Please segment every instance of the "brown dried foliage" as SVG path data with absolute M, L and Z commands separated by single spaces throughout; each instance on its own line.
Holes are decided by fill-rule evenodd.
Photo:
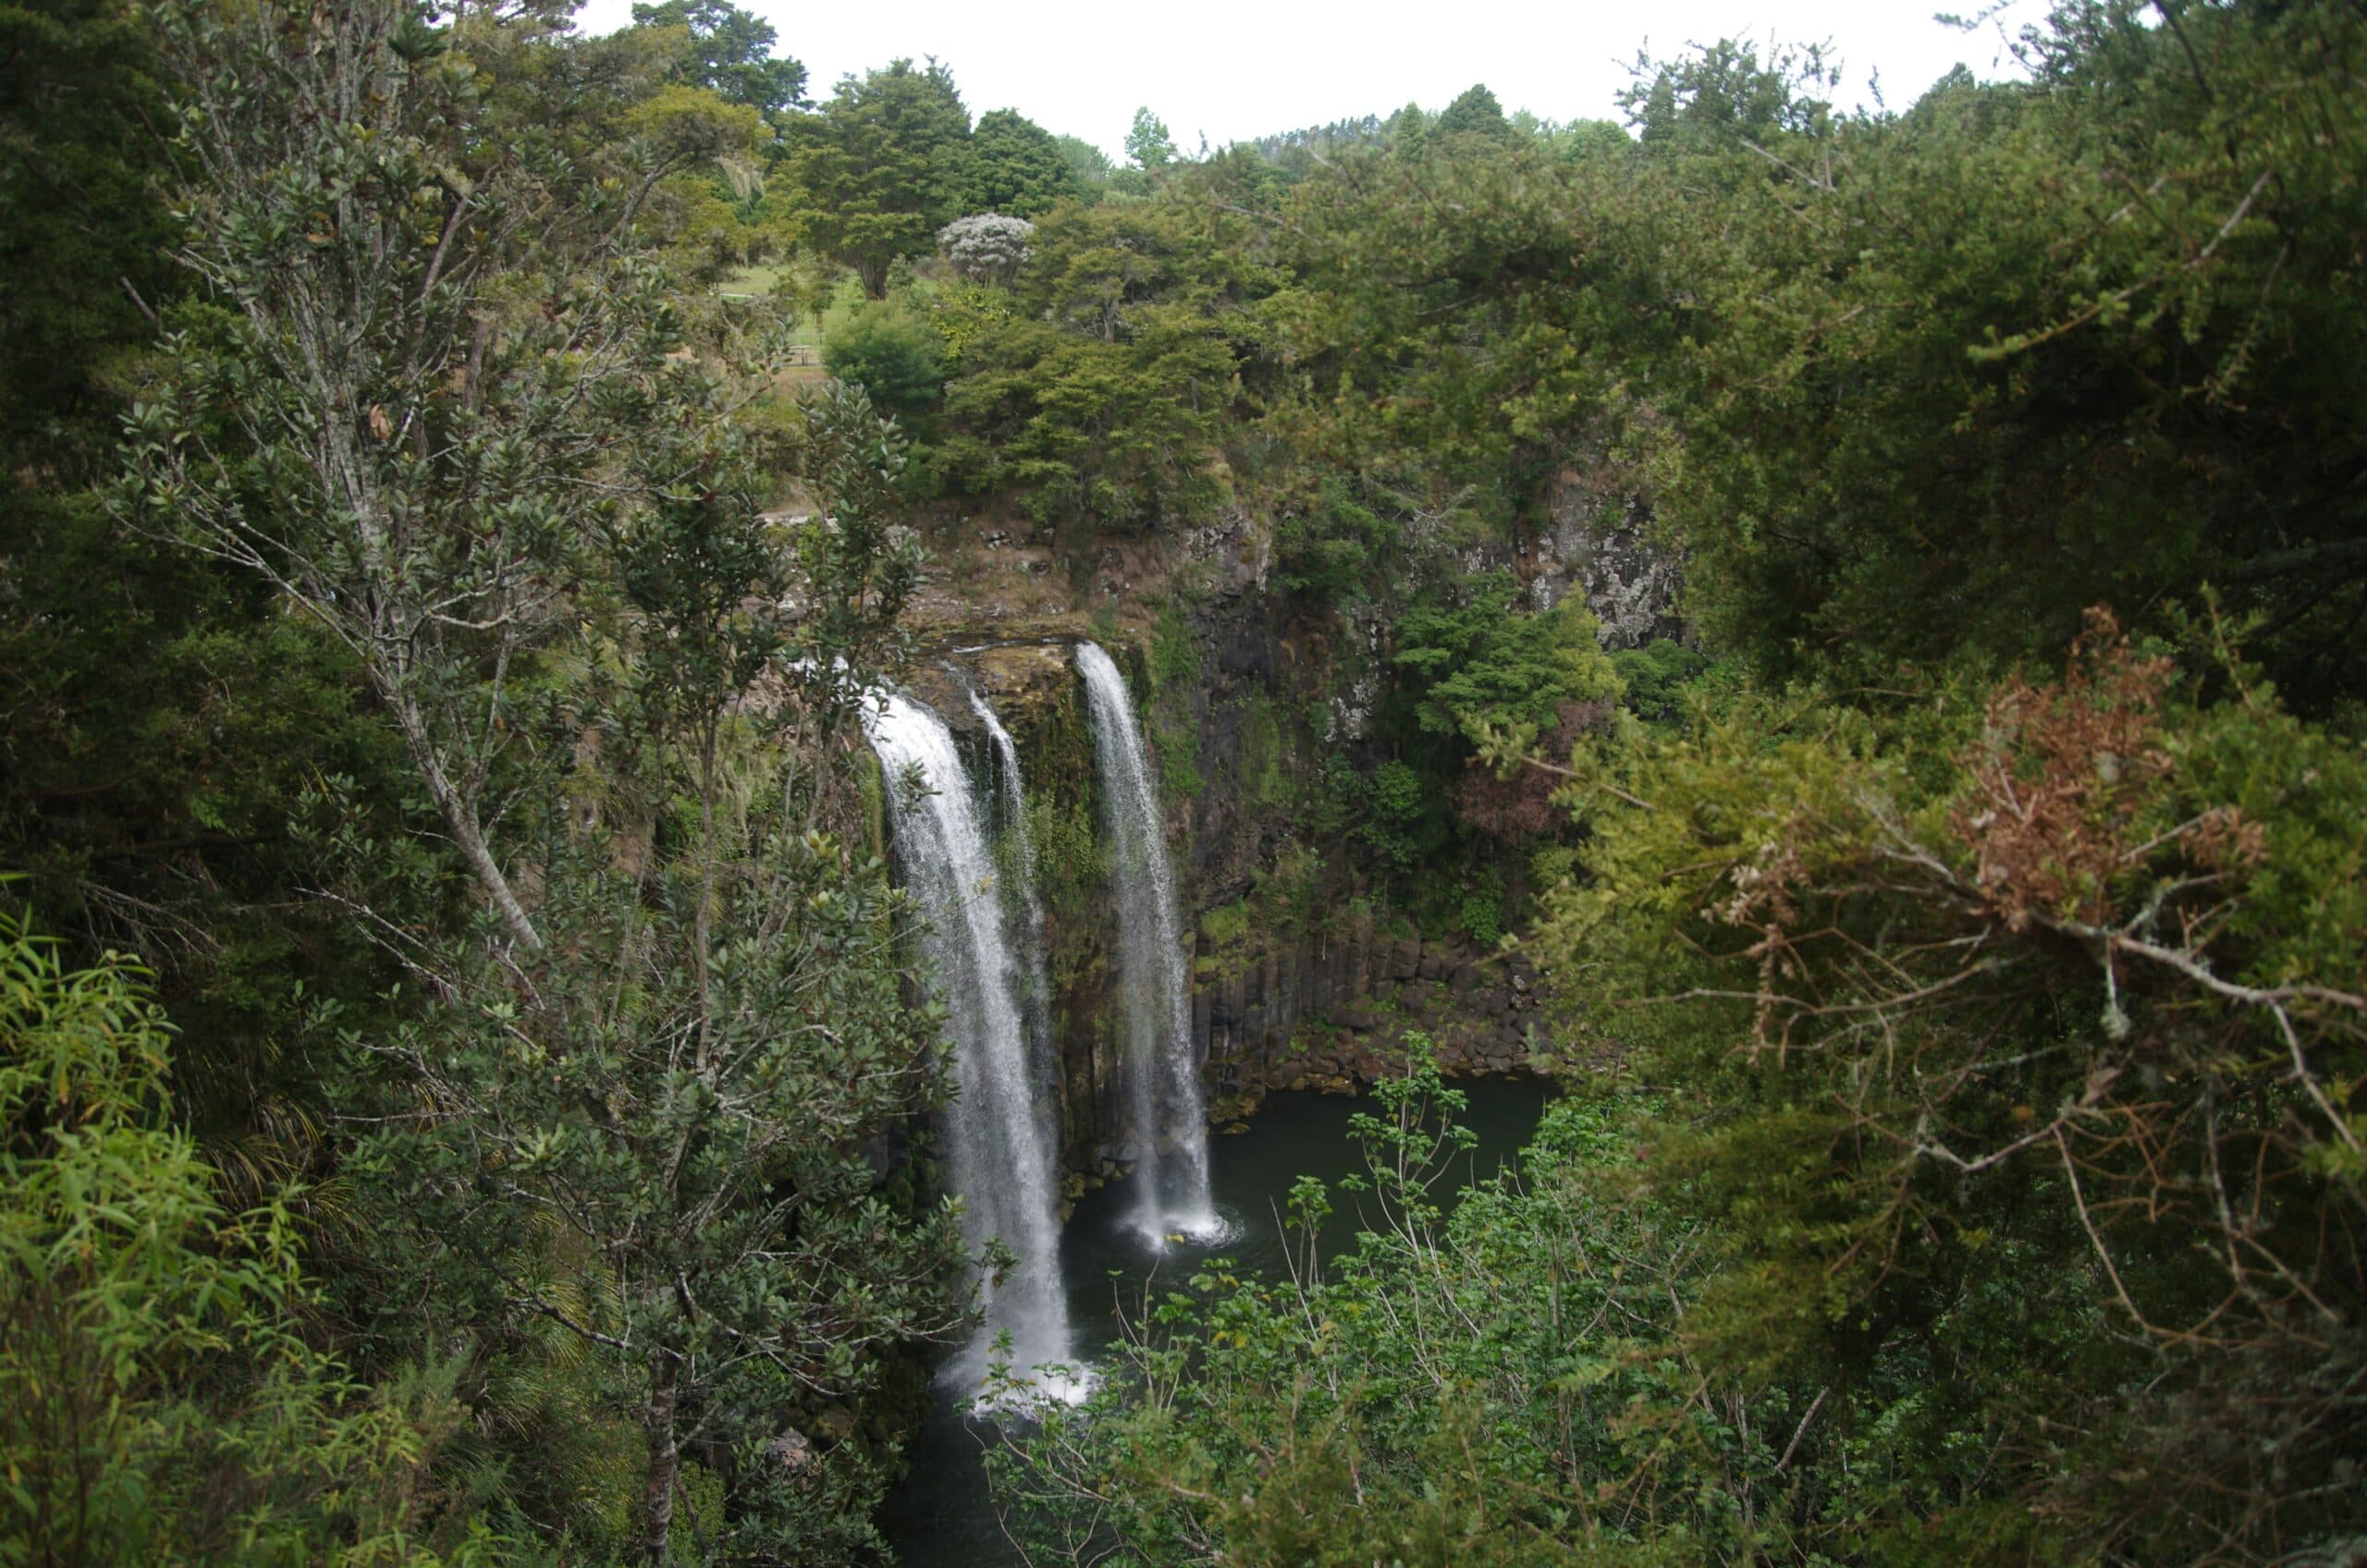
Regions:
M 1698 949 L 1751 967 L 1752 982 L 1651 998 L 1748 1003 L 1753 1020 L 1737 1058 L 1821 1076 L 1862 1186 L 1853 1238 L 1823 1261 L 1870 1301 L 1921 1267 L 1924 1243 L 1978 1218 L 1990 1182 L 1997 1203 L 2060 1203 L 2060 1222 L 2086 1243 L 2107 1334 L 2160 1360 L 2124 1410 L 2104 1400 L 2080 1418 L 2163 1427 L 2144 1456 L 2155 1475 L 2217 1495 L 2231 1561 L 2253 1560 L 2297 1522 L 2324 1519 L 2320 1497 L 2300 1482 L 2367 1434 L 2367 1384 L 2352 1340 L 2367 1292 L 2367 1214 L 2353 1181 L 2325 1178 L 2323 1161 L 2358 1159 L 2346 1062 L 2367 1029 L 2367 998 L 2306 978 L 2244 984 L 2235 914 L 2250 905 L 2269 856 L 2263 827 L 2185 776 L 2171 662 L 2134 649 L 2107 611 L 2093 611 L 2059 682 L 2008 679 L 1985 704 L 1983 738 L 1957 758 L 1965 782 L 1938 837 L 1914 826 L 1880 787 L 1810 791 L 1715 863 L 1695 908 Z M 2177 1534 L 2176 1525 L 2100 1499 L 2111 1477 L 2084 1474 L 2032 1484 L 2034 1505 L 2101 1509 L 2117 1550 L 2143 1558 Z
M 2023 930 L 2036 909 L 2096 924 L 2112 918 L 2112 883 L 2129 863 L 2125 828 L 2172 771 L 2173 761 L 2158 741 L 2159 705 L 2173 667 L 2167 658 L 2133 656 L 2110 612 L 2096 608 L 2073 649 L 2069 669 L 2061 684 L 2040 689 L 2017 674 L 1999 687 L 1987 705 L 1984 746 L 1965 760 L 1974 790 L 1953 814 L 1952 827 L 1975 856 L 1974 884 L 2011 929 Z
M 1569 813 L 1552 801 L 1564 779 L 1564 770 L 1528 760 L 1506 777 L 1484 759 L 1473 758 L 1465 776 L 1452 786 L 1450 796 L 1458 817 L 1479 831 L 1506 841 L 1519 842 L 1546 837 L 1570 826 Z M 1600 730 L 1609 720 L 1613 705 L 1600 701 L 1560 704 L 1555 729 L 1539 741 L 1537 751 L 1558 763 L 1566 763 L 1585 735 Z

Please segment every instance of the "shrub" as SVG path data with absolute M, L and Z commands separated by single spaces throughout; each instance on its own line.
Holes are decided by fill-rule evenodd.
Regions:
M 1618 650 L 1608 656 L 1625 687 L 1624 704 L 1641 719 L 1657 724 L 1672 722 L 1681 716 L 1684 689 L 1711 668 L 1711 659 L 1704 654 L 1662 637 L 1640 648 Z
M 859 307 L 830 333 L 823 356 L 825 368 L 837 379 L 864 386 L 876 406 L 911 423 L 930 412 L 945 383 L 941 338 L 927 324 L 895 304 Z

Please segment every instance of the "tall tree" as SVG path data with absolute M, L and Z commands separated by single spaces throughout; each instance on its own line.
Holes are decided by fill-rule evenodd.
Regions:
M 1108 185 L 1115 167 L 1107 153 L 1093 144 L 1074 136 L 1061 135 L 1055 140 L 1070 170 L 1073 181 L 1082 199 L 1090 202 L 1098 199 Z
M 178 229 L 168 212 L 170 106 L 152 31 L 132 6 L 95 1 L 0 8 L 0 870 L 12 898 L 89 962 L 110 951 L 138 953 L 181 1033 L 174 1068 L 178 1123 L 195 1132 L 251 1197 L 279 1170 L 310 1160 L 323 1096 L 317 1075 L 300 1067 L 305 998 L 337 998 L 365 1015 L 387 977 L 340 922 L 290 893 L 310 864 L 288 827 L 308 781 L 328 774 L 356 779 L 363 811 L 383 824 L 403 769 L 373 716 L 356 668 L 317 626 L 284 614 L 268 587 L 236 570 L 206 566 L 111 517 L 101 492 L 116 474 L 118 425 L 160 321 L 211 331 L 171 253 Z
M 60 4 L 0 11 L 0 54 L 10 65 L 0 83 L 0 208 L 10 215 L 0 234 L 0 442 L 6 442 L 6 484 L 24 484 L 28 461 L 54 473 L 62 463 L 87 465 L 105 446 L 116 401 L 95 384 L 101 360 L 153 331 L 148 318 L 170 285 L 168 217 L 147 186 L 162 157 L 162 106 L 152 48 L 133 9 L 117 0 L 67 0 Z
M 1247 302 L 1271 285 L 1244 240 L 1248 225 L 1217 204 L 1152 202 L 1059 208 L 1028 237 L 1032 257 L 1015 283 L 1024 311 L 997 324 L 963 357 L 970 373 L 948 388 L 947 406 L 965 428 L 942 445 L 948 465 L 974 488 L 1017 483 L 1047 521 L 1081 518 L 1128 529 L 1201 515 L 1220 493 L 1209 462 L 1225 415 L 1236 396 L 1239 350 L 1253 330 Z
M 800 61 L 774 54 L 778 34 L 770 22 L 725 0 L 636 0 L 631 14 L 636 28 L 681 30 L 686 37 L 679 57 L 680 80 L 714 92 L 726 100 L 771 113 L 803 105 L 807 71 Z
M 518 675 L 566 618 L 565 595 L 582 570 L 571 557 L 602 500 L 593 478 L 604 378 L 644 363 L 663 330 L 631 260 L 644 202 L 668 175 L 747 136 L 728 113 L 678 121 L 623 148 L 621 168 L 583 164 L 554 149 L 521 151 L 472 138 L 481 112 L 473 76 L 448 55 L 412 59 L 410 11 L 371 4 L 331 22 L 303 22 L 296 43 L 261 36 L 283 19 L 271 6 L 239 18 L 198 5 L 168 12 L 164 46 L 185 88 L 180 142 L 198 176 L 183 263 L 241 318 L 226 344 L 182 333 L 172 344 L 179 374 L 137 410 L 131 450 L 146 484 L 136 504 L 158 529 L 274 583 L 351 651 L 392 718 L 453 841 L 515 938 L 531 949 L 541 938 L 487 833 Z M 255 74 L 234 83 L 222 63 L 234 58 Z M 227 429 L 190 415 L 227 412 Z M 521 287 L 549 308 L 521 308 Z
M 1038 217 L 1060 201 L 1078 195 L 1078 183 L 1060 142 L 1042 128 L 1012 109 L 990 111 L 979 118 L 973 136 L 973 177 L 966 202 L 971 213 L 996 213 L 1022 218 Z
M 840 1562 L 867 1543 L 876 1472 L 853 1450 L 810 1452 L 790 1425 L 870 1388 L 885 1348 L 944 1329 L 950 1228 L 886 1198 L 865 1141 L 926 1103 L 935 1079 L 928 1019 L 903 1005 L 886 869 L 838 834 L 858 819 L 851 717 L 867 672 L 899 656 L 895 619 L 915 576 L 911 546 L 885 508 L 900 459 L 893 434 L 854 392 L 826 400 L 803 428 L 803 482 L 829 520 L 781 532 L 757 516 L 777 481 L 771 447 L 728 417 L 765 369 L 728 330 L 690 349 L 648 205 L 668 178 L 753 136 L 754 111 L 676 84 L 618 115 L 626 140 L 581 147 L 501 116 L 485 92 L 579 46 L 486 15 L 419 45 L 409 5 L 192 4 L 160 12 L 191 169 L 185 263 L 218 303 L 213 334 L 178 333 L 131 426 L 134 476 L 124 503 L 148 527 L 267 583 L 348 650 L 400 742 L 433 828 L 385 836 L 364 816 L 324 811 L 325 892 L 413 982 L 371 1052 L 384 1068 L 350 1088 L 347 1175 L 368 1220 L 352 1227 L 345 1295 L 358 1329 L 386 1358 L 565 1335 L 607 1416 L 639 1428 L 637 1556 L 670 1561 L 691 1444 L 732 1480 L 721 1528 L 738 1557 Z M 455 876 L 474 883 L 476 907 L 448 908 Z
M 899 258 L 929 252 L 938 230 L 961 214 L 971 185 L 971 121 L 948 67 L 932 59 L 923 69 L 903 58 L 861 78 L 846 77 L 818 113 L 795 118 L 785 128 L 786 224 L 792 239 L 854 271 L 871 298 L 884 298 L 889 270 Z
M 1442 137 L 1466 133 L 1496 138 L 1511 135 L 1512 129 L 1496 96 L 1483 84 L 1476 84 L 1459 95 L 1440 114 L 1430 129 Z
M 1147 107 L 1136 109 L 1124 142 L 1124 150 L 1131 164 L 1139 170 L 1151 171 L 1165 168 L 1177 161 L 1178 153 L 1167 125 Z
M 2030 84 L 1944 83 L 1901 116 L 1831 121 L 1813 69 L 1719 49 L 1658 77 L 1639 110 L 1648 158 L 1667 159 L 1658 212 L 1635 209 L 1636 294 L 1687 295 L 1664 315 L 1658 398 L 1685 433 L 1660 504 L 1687 533 L 1697 600 L 1716 635 L 1785 676 L 1855 667 L 1848 679 L 1876 685 L 1969 655 L 2002 665 L 2067 643 L 2088 606 L 2109 601 L 2155 631 L 2163 606 L 2212 582 L 2232 607 L 2268 618 L 2253 645 L 2290 700 L 2315 709 L 2358 682 L 2367 605 L 2367 514 L 2358 477 L 2367 467 L 2367 326 L 2347 287 L 2367 207 L 2367 98 L 2326 86 L 2324 63 L 2367 53 L 2367 23 L 2349 6 L 2181 7 L 2174 27 L 2119 5 L 2068 9 L 2042 41 L 2044 71 Z
M 546 1323 L 605 1366 L 644 1444 L 636 1534 L 640 1562 L 666 1563 L 688 1529 L 677 1506 L 693 1464 L 731 1478 L 724 1513 L 694 1523 L 729 1560 L 837 1563 L 870 1548 L 874 1472 L 852 1448 L 823 1450 L 818 1418 L 863 1403 L 891 1350 L 947 1333 L 957 1320 L 942 1283 L 959 1238 L 947 1210 L 915 1220 L 885 1197 L 865 1142 L 927 1106 L 938 1075 L 931 1018 L 906 1006 L 890 934 L 903 909 L 880 864 L 844 834 L 861 824 L 849 753 L 868 672 L 896 655 L 896 618 L 916 578 L 911 542 L 890 525 L 898 438 L 858 390 L 833 388 L 808 412 L 801 470 L 824 521 L 779 529 L 757 517 L 774 480 L 748 433 L 696 417 L 706 372 L 681 358 L 616 391 L 644 434 L 625 458 L 643 496 L 598 527 L 589 673 L 559 692 L 546 733 L 546 796 L 521 828 L 539 864 L 552 940 L 494 1029 L 482 1015 L 510 974 L 477 944 L 419 944 L 412 961 L 475 1006 L 428 1010 L 400 1038 L 418 1069 L 393 1101 L 442 1114 L 395 1115 L 362 1142 L 355 1162 L 382 1174 L 375 1245 L 433 1265 L 456 1298 L 487 1304 L 491 1328 Z M 356 876 L 349 897 L 372 898 L 370 876 Z

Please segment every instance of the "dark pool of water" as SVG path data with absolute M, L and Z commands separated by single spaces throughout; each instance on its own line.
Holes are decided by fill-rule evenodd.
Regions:
M 1327 1256 L 1346 1245 L 1357 1228 L 1355 1197 L 1336 1192 L 1338 1179 L 1367 1169 L 1348 1125 L 1353 1114 L 1379 1109 L 1370 1101 L 1306 1094 L 1270 1096 L 1244 1133 L 1212 1140 L 1211 1180 L 1216 1203 L 1232 1233 L 1217 1243 L 1171 1243 L 1154 1255 L 1133 1229 L 1133 1194 L 1122 1180 L 1084 1196 L 1063 1232 L 1061 1259 L 1078 1357 L 1090 1364 L 1122 1333 L 1120 1306 L 1134 1317 L 1147 1286 L 1184 1279 L 1212 1256 L 1232 1258 L 1241 1269 L 1280 1277 L 1287 1267 L 1281 1215 L 1290 1186 L 1301 1175 L 1315 1175 L 1334 1185 L 1335 1216 L 1319 1241 Z M 910 1447 L 911 1472 L 890 1497 L 882 1523 L 901 1562 L 910 1568 L 1012 1568 L 1024 1562 L 1002 1536 L 991 1507 L 981 1457 L 994 1429 L 948 1402 Z M 1478 1134 L 1478 1143 L 1435 1191 L 1444 1199 L 1451 1188 L 1490 1176 L 1529 1139 L 1550 1090 L 1530 1081 L 1478 1080 L 1458 1083 L 1470 1103 L 1459 1120 Z

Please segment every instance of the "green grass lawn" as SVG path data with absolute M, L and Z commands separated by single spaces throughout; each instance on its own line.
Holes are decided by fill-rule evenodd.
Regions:
M 864 301 L 861 289 L 851 275 L 841 279 L 819 317 L 801 307 L 791 331 L 791 341 L 817 347 L 827 340 L 830 328 Z M 717 292 L 727 297 L 761 297 L 769 295 L 786 280 L 793 276 L 793 269 L 784 264 L 764 264 L 742 268 L 722 279 L 717 286 Z
M 787 269 L 778 265 L 760 265 L 742 268 L 723 279 L 717 286 L 717 292 L 728 296 L 769 294 L 787 275 Z
M 791 342 L 818 349 L 827 341 L 833 327 L 866 302 L 859 284 L 851 273 L 841 276 L 819 317 L 801 307 L 791 331 Z M 731 298 L 768 296 L 795 273 L 788 264 L 769 263 L 741 268 L 721 279 L 715 288 L 717 294 Z M 894 294 L 910 307 L 924 310 L 938 292 L 938 286 L 933 279 L 920 278 L 901 286 Z

